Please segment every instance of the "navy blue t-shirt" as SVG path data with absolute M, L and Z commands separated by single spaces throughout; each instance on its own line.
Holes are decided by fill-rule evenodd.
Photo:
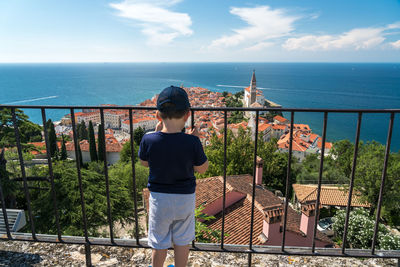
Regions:
M 197 136 L 181 133 L 171 133 L 156 132 L 144 135 L 141 141 L 139 151 L 139 158 L 144 161 L 148 161 L 150 170 L 149 174 L 148 185 L 149 190 L 153 192 L 184 194 L 190 194 L 195 192 L 196 182 L 193 166 L 200 166 L 206 162 L 207 158 L 203 150 L 202 144 Z

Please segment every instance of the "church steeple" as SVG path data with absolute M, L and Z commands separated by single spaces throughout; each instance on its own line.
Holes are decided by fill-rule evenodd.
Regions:
M 250 89 L 250 105 L 254 103 L 255 101 L 256 103 L 256 93 L 257 95 L 256 83 L 255 70 L 253 70 L 252 79 L 251 78 Z

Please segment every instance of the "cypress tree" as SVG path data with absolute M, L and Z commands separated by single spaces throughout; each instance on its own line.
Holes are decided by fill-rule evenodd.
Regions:
M 58 149 L 57 144 L 57 138 L 56 136 L 54 124 L 50 121 L 49 134 L 49 143 L 50 153 L 51 157 L 55 157 Z
M 104 161 L 104 151 L 103 144 L 105 143 L 104 134 L 104 128 L 103 124 L 100 124 L 98 128 L 98 160 L 100 161 Z
M 135 129 L 133 135 L 135 136 L 133 136 L 135 144 L 140 144 L 141 140 L 145 133 L 145 130 L 143 128 L 139 126 L 139 127 Z
M 64 135 L 62 135 L 62 144 L 61 149 L 60 160 L 66 160 L 67 158 L 67 154 L 65 142 L 64 137 Z
M 82 154 L 80 146 L 80 144 L 78 144 L 78 149 L 79 163 L 80 167 L 83 168 L 83 161 Z
M 89 145 L 90 157 L 92 162 L 98 160 L 97 155 L 96 147 L 96 143 L 93 126 L 92 121 L 89 121 L 88 134 L 89 134 L 88 139 L 89 137 Z
M 78 123 L 78 128 L 77 126 L 79 140 L 87 140 L 88 138 L 88 132 L 84 121 L 82 121 L 79 125 Z

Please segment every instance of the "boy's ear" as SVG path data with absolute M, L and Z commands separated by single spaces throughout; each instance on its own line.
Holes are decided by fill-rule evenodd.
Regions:
M 156 112 L 156 118 L 160 121 L 162 121 L 162 119 L 160 115 L 158 109 Z
M 185 115 L 184 118 L 185 121 L 190 117 L 191 113 L 190 109 Z

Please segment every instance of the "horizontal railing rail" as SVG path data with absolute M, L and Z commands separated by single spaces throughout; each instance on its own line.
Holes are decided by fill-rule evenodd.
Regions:
M 382 201 L 384 194 L 383 190 L 386 179 L 395 114 L 400 113 L 400 109 L 323 109 L 293 108 L 243 108 L 221 107 L 192 107 L 191 126 L 195 126 L 195 113 L 201 111 L 217 111 L 223 113 L 224 127 L 223 139 L 224 143 L 223 178 L 223 192 L 221 236 L 220 243 L 193 243 L 191 249 L 195 251 L 208 251 L 226 253 L 248 253 L 248 265 L 251 266 L 253 254 L 270 254 L 316 256 L 352 257 L 371 258 L 395 258 L 400 259 L 400 251 L 376 250 L 378 230 L 381 215 Z M 138 110 L 155 111 L 156 107 L 138 106 L 44 106 L 0 105 L 0 109 L 11 109 L 12 119 L 21 171 L 21 177 L 17 180 L 23 182 L 23 187 L 31 233 L 11 233 L 7 217 L 7 209 L 2 188 L 0 182 L 0 198 L 6 231 L 6 235 L 1 236 L 1 240 L 7 240 L 75 244 L 85 245 L 86 264 L 91 267 L 91 245 L 117 246 L 139 248 L 149 248 L 146 240 L 140 239 L 139 232 L 137 185 L 135 170 L 135 160 L 136 154 L 134 144 L 133 111 Z M 258 129 L 260 112 L 273 111 L 288 112 L 290 116 L 290 129 L 294 128 L 295 113 L 300 112 L 317 113 L 323 113 L 323 126 L 316 203 L 316 211 L 313 228 L 312 243 L 311 247 L 292 247 L 286 245 L 287 236 L 289 181 L 292 172 L 293 136 L 293 130 L 289 134 L 288 161 L 287 165 L 285 194 L 283 206 L 283 215 L 282 240 L 280 246 L 262 246 L 253 244 L 255 198 L 256 192 L 256 166 L 258 146 Z M 126 110 L 129 114 L 129 128 L 132 169 L 132 175 L 135 228 L 134 239 L 123 239 L 115 238 L 113 232 L 113 216 L 111 210 L 111 199 L 109 187 L 108 167 L 105 140 L 100 144 L 103 148 L 105 187 L 106 185 L 107 219 L 110 234 L 110 238 L 101 238 L 89 236 L 84 192 L 82 184 L 81 167 L 79 163 L 77 128 L 75 113 L 76 109 L 94 109 L 100 111 L 100 121 L 104 125 L 104 110 Z M 355 131 L 355 142 L 350 179 L 342 246 L 341 248 L 321 248 L 316 246 L 317 223 L 319 219 L 321 191 L 323 172 L 328 120 L 329 113 L 349 113 L 358 115 L 357 125 Z M 353 249 L 347 248 L 347 239 L 351 206 L 357 162 L 358 151 L 363 113 L 382 113 L 390 115 L 384 160 L 382 170 L 379 195 L 377 204 L 374 231 L 371 249 Z M 227 137 L 228 113 L 233 111 L 254 112 L 255 116 L 254 146 L 253 155 L 253 172 L 251 202 L 251 213 L 249 239 L 249 245 L 238 245 L 226 244 L 224 239 L 225 233 L 227 170 Z M 54 180 L 53 165 L 50 149 L 48 130 L 46 124 L 47 119 L 46 110 L 63 109 L 68 110 L 71 115 L 71 122 L 75 152 L 77 176 L 79 189 L 84 236 L 67 236 L 62 234 Z M 36 233 L 35 222 L 31 205 L 31 198 L 28 185 L 28 178 L 26 173 L 20 137 L 21 133 L 16 120 L 16 109 L 35 109 L 41 111 L 49 174 L 48 180 L 50 185 L 57 235 L 43 234 Z M 105 127 L 99 135 L 105 136 Z

